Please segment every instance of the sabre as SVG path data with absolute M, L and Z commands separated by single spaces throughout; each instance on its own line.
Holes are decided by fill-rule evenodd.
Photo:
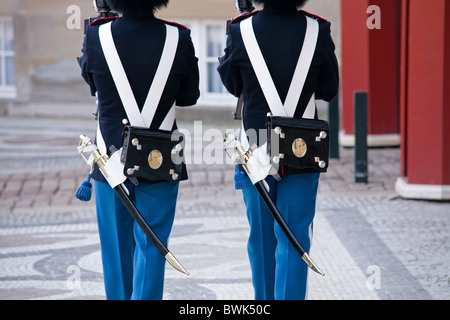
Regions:
M 284 219 L 271 198 L 267 190 L 263 180 L 254 183 L 254 184 L 258 192 L 268 208 L 270 212 L 290 242 L 307 265 L 315 272 L 325 277 L 325 275 L 302 247 L 292 232 Z M 251 155 L 250 151 L 246 151 L 233 134 L 229 132 L 225 132 L 224 137 L 224 143 L 225 149 L 230 157 L 234 159 L 237 164 L 241 164 L 249 178 L 251 173 L 248 165 Z M 227 149 L 234 149 L 234 156 L 228 153 Z
M 122 182 L 113 188 L 118 196 L 139 226 L 144 232 L 148 238 L 165 259 L 177 270 L 187 275 L 190 275 L 186 270 L 168 249 L 153 231 L 137 208 L 136 207 L 130 198 L 128 190 L 124 184 Z M 107 165 L 110 158 L 106 155 L 102 155 L 100 151 L 94 143 L 85 135 L 80 135 L 78 150 L 83 159 L 89 164 L 92 165 L 97 164 L 104 177 L 109 179 L 108 172 L 111 168 Z M 88 159 L 84 154 L 86 153 L 91 153 Z

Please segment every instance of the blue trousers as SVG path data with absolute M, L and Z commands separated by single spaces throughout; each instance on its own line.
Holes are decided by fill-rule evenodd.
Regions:
M 256 189 L 246 176 L 248 188 L 243 190 L 243 195 L 247 210 L 247 215 L 250 226 L 250 233 L 247 247 L 252 274 L 252 280 L 256 300 L 303 300 L 307 298 L 307 283 L 308 267 L 284 234 L 272 216 Z M 306 174 L 290 175 L 285 176 L 278 182 L 269 176 L 266 180 L 270 187 L 270 194 L 272 199 L 281 213 L 294 234 L 304 249 L 309 252 L 311 246 L 313 225 L 317 192 L 320 175 L 319 173 L 310 173 Z
M 106 296 L 107 300 L 161 300 L 163 295 L 165 260 L 139 227 L 109 184 L 104 182 L 94 181 L 98 225 L 101 249 Z M 173 225 L 178 191 L 178 184 L 164 183 L 127 185 L 132 200 L 151 228 L 166 245 Z

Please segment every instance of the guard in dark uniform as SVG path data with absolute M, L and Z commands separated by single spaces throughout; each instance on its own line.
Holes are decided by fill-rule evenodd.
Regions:
M 199 77 L 198 64 L 190 34 L 190 30 L 179 24 L 158 19 L 153 15 L 156 10 L 167 5 L 168 0 L 137 0 L 133 1 L 121 0 L 105 0 L 110 8 L 123 16 L 114 19 L 106 18 L 93 22 L 87 29 L 80 61 L 83 77 L 89 85 L 92 95 L 98 96 L 98 124 L 97 145 L 100 133 L 108 152 L 113 145 L 117 150 L 122 147 L 124 126 L 122 122 L 127 116 L 123 105 L 103 52 L 99 37 L 99 27 L 112 21 L 111 30 L 116 48 L 138 106 L 142 110 L 160 61 L 165 43 L 167 24 L 178 29 L 178 43 L 172 67 L 151 124 L 150 128 L 159 129 L 175 105 L 181 107 L 194 105 L 199 97 Z M 93 174 L 99 232 L 100 236 L 105 285 L 107 299 L 162 299 L 163 293 L 165 260 L 143 233 L 96 167 Z M 178 183 L 158 181 L 147 181 L 141 179 L 137 185 L 126 183 L 131 198 L 152 229 L 166 245 L 173 224 L 178 192 Z M 176 130 L 176 122 L 172 120 L 168 130 Z M 188 179 L 185 168 L 181 180 Z
M 238 98 L 243 93 L 244 104 L 242 116 L 244 130 L 254 129 L 257 133 L 261 129 L 266 129 L 266 120 L 270 109 L 252 65 L 243 40 L 240 27 L 241 23 L 251 17 L 255 36 L 281 100 L 285 101 L 303 45 L 306 32 L 307 17 L 317 20 L 319 24 L 319 32 L 316 50 L 293 118 L 302 118 L 306 108 L 313 95 L 318 99 L 329 101 L 335 97 L 338 91 L 339 80 L 338 63 L 334 52 L 335 47 L 330 34 L 330 23 L 326 20 L 298 9 L 307 1 L 297 0 L 262 0 L 253 2 L 265 5 L 263 10 L 240 16 L 231 22 L 225 52 L 218 70 L 227 89 Z M 252 278 L 256 299 L 305 299 L 307 295 L 307 267 L 274 220 L 252 183 L 247 179 L 247 187 L 243 191 L 247 214 L 251 230 L 248 243 L 248 251 L 252 272 Z M 311 242 L 316 198 L 320 173 L 284 166 L 279 169 L 281 180 L 277 181 L 270 176 L 265 180 L 270 187 L 270 195 L 304 249 L 309 252 Z

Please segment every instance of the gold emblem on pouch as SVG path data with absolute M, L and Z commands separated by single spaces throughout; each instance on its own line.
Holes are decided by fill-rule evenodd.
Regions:
M 301 158 L 305 156 L 307 152 L 307 145 L 305 141 L 301 138 L 296 138 L 298 139 L 295 139 L 292 145 L 292 150 L 295 156 L 299 158 Z
M 151 168 L 155 170 L 159 169 L 161 166 L 163 162 L 163 157 L 162 153 L 158 150 L 154 150 L 152 151 L 151 151 L 148 157 L 148 163 L 150 167 Z

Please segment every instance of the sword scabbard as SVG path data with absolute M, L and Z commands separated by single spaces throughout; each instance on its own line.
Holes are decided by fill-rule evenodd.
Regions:
M 302 247 L 292 232 L 284 219 L 271 198 L 264 184 L 266 182 L 263 180 L 258 182 L 254 185 L 262 199 L 265 203 L 275 220 L 282 230 L 283 232 L 307 265 L 314 271 L 323 276 L 325 275 L 317 266 L 308 254 Z M 230 140 L 237 140 L 234 143 L 235 152 L 237 153 L 237 158 L 244 168 L 248 176 L 249 173 L 247 163 L 251 155 L 249 151 L 245 151 L 238 141 L 234 135 L 226 131 L 224 137 L 224 142 L 227 146 L 230 144 Z
M 129 193 L 123 182 L 113 188 L 117 195 L 131 215 L 148 238 L 153 244 L 162 256 L 176 269 L 184 274 L 189 275 L 185 268 L 181 265 L 175 257 L 153 231 L 132 201 L 129 196 Z M 83 159 L 90 165 L 97 164 L 103 175 L 109 182 L 106 167 L 107 163 L 110 158 L 106 155 L 102 155 L 95 144 L 85 135 L 80 135 L 78 150 Z M 83 152 L 90 152 L 92 156 L 93 160 L 87 159 Z

